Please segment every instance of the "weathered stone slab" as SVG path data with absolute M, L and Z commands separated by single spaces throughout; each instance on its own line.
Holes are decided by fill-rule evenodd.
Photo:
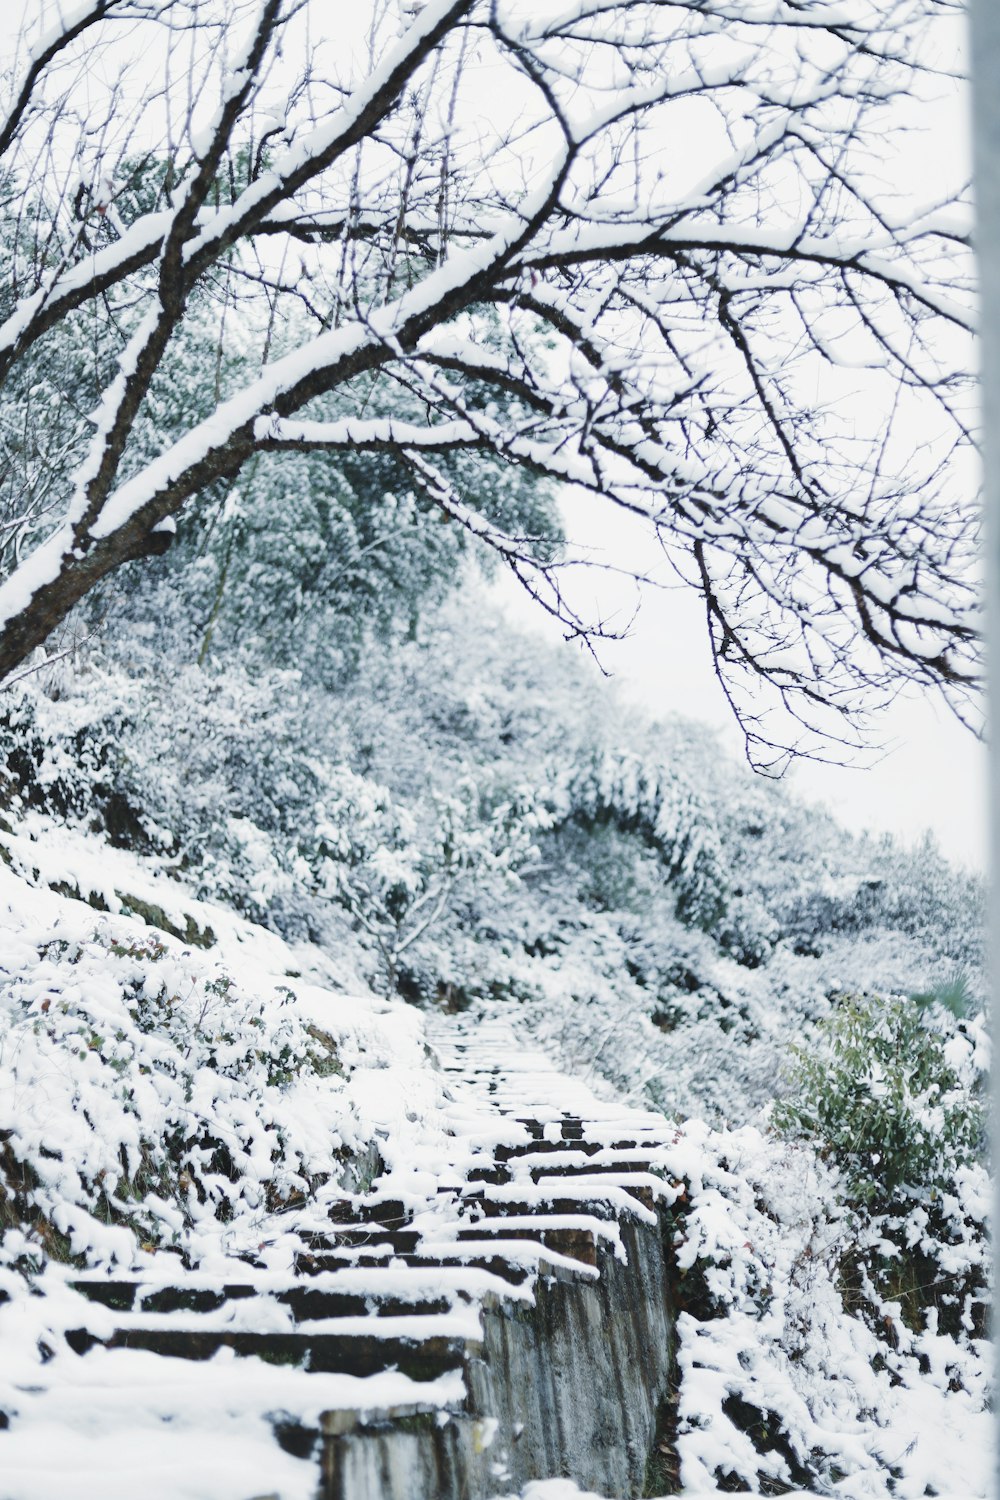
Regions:
M 400 1423 L 384 1413 L 357 1420 L 338 1432 L 331 1417 L 323 1447 L 321 1500 L 481 1500 L 540 1476 L 567 1475 L 584 1488 L 630 1500 L 640 1497 L 660 1406 L 671 1379 L 674 1337 L 670 1263 L 665 1230 L 628 1219 L 619 1222 L 625 1262 L 604 1246 L 597 1250 L 599 1277 L 541 1275 L 536 1284 L 534 1305 L 504 1300 L 483 1307 L 483 1351 L 467 1361 L 468 1408 L 442 1426 L 432 1412 Z

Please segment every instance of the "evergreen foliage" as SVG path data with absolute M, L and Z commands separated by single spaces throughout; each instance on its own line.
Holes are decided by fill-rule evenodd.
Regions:
M 788 1094 L 775 1107 L 773 1122 L 782 1132 L 815 1145 L 841 1172 L 845 1203 L 854 1211 L 858 1228 L 853 1243 L 845 1249 L 843 1271 L 878 1319 L 890 1314 L 918 1330 L 929 1324 L 955 1336 L 984 1333 L 988 1295 L 987 1232 L 981 1170 L 986 1154 L 986 1107 L 984 1090 L 989 1052 L 982 1012 L 966 1014 L 966 989 L 953 981 L 942 986 L 942 997 L 844 995 L 808 1045 L 792 1048 Z
M 955 1022 L 939 1007 L 930 1009 L 905 996 L 843 996 L 809 1045 L 792 1048 L 794 1062 L 789 1093 L 778 1105 L 774 1120 L 781 1128 L 816 1141 L 840 1164 L 853 1201 L 879 1213 L 897 1209 L 913 1195 L 938 1196 L 948 1189 L 957 1171 L 979 1159 L 984 1145 L 985 1120 L 982 1093 L 983 1016 Z

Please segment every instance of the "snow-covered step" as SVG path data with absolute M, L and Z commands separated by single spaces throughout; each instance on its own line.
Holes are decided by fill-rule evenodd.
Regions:
M 503 1161 L 512 1170 L 518 1169 L 542 1170 L 550 1172 L 568 1168 L 605 1171 L 647 1170 L 652 1166 L 666 1165 L 671 1157 L 661 1144 L 617 1147 L 605 1147 L 586 1141 L 569 1147 L 562 1143 L 543 1142 L 516 1148 L 499 1148 Z
M 316 1253 L 336 1253 L 354 1250 L 359 1252 L 378 1253 L 383 1256 L 404 1254 L 413 1250 L 419 1241 L 419 1233 L 412 1227 L 391 1227 L 374 1224 L 339 1226 L 329 1232 L 318 1233 L 310 1237 L 310 1249 Z
M 505 1284 L 504 1297 L 518 1296 L 541 1258 L 538 1244 L 527 1245 L 524 1254 L 509 1255 L 507 1246 L 501 1255 L 494 1244 L 486 1244 L 478 1251 L 473 1247 L 458 1247 L 454 1240 L 439 1242 L 425 1235 L 415 1251 L 400 1255 L 360 1256 L 348 1261 L 341 1255 L 320 1253 L 296 1258 L 296 1268 L 305 1280 L 322 1279 L 346 1269 L 365 1271 L 410 1269 L 426 1273 L 428 1269 L 473 1271 L 487 1275 L 495 1282 Z
M 140 1281 L 83 1279 L 72 1284 L 91 1301 L 135 1318 L 156 1316 L 173 1317 L 179 1314 L 201 1314 L 207 1327 L 212 1317 L 233 1319 L 243 1315 L 243 1321 L 283 1315 L 292 1326 L 321 1317 L 390 1316 L 413 1312 L 438 1313 L 447 1311 L 455 1300 L 472 1300 L 473 1290 L 457 1289 L 448 1293 L 401 1289 L 395 1282 L 386 1291 L 370 1285 L 358 1291 L 297 1281 L 285 1289 L 261 1288 L 250 1283 L 198 1288 L 144 1284 Z
M 526 1181 L 495 1185 L 485 1184 L 462 1198 L 466 1211 L 476 1210 L 479 1216 L 496 1216 L 511 1212 L 523 1215 L 535 1212 L 542 1218 L 550 1214 L 565 1215 L 585 1205 L 605 1205 L 612 1211 L 633 1213 L 651 1223 L 655 1221 L 655 1213 L 648 1204 L 652 1196 L 664 1186 L 648 1174 L 633 1185 L 625 1186 L 623 1181 L 590 1173 L 585 1176 L 566 1175 L 546 1177 L 536 1182 Z
M 327 1330 L 276 1332 L 223 1328 L 206 1328 L 168 1322 L 153 1326 L 142 1324 L 118 1329 L 105 1340 L 85 1329 L 67 1331 L 67 1344 L 82 1356 L 99 1345 L 107 1351 L 140 1349 L 165 1358 L 201 1362 L 214 1359 L 224 1349 L 241 1358 L 256 1358 L 270 1364 L 295 1366 L 310 1372 L 341 1373 L 361 1378 L 396 1369 L 415 1382 L 434 1380 L 450 1370 L 462 1369 L 469 1358 L 479 1353 L 479 1345 L 465 1337 L 459 1330 L 438 1332 L 412 1326 L 399 1333 L 384 1328 L 385 1319 L 372 1318 L 370 1333 L 351 1326 L 332 1332 L 332 1324 L 349 1324 L 349 1320 L 331 1320 Z
M 522 1057 L 510 1028 L 492 1025 L 474 1034 L 451 1022 L 431 1030 L 443 1073 L 441 1109 L 404 1150 L 387 1148 L 364 1192 L 335 1190 L 311 1204 L 309 1221 L 280 1254 L 280 1236 L 222 1261 L 219 1275 L 163 1255 L 127 1274 L 76 1273 L 67 1279 L 81 1309 L 63 1324 L 66 1346 L 51 1393 L 39 1387 L 17 1397 L 24 1406 L 92 1401 L 96 1422 L 106 1393 L 108 1423 L 133 1368 L 152 1384 L 154 1368 L 184 1398 L 187 1423 L 214 1422 L 216 1392 L 226 1393 L 218 1431 L 234 1420 L 242 1391 L 283 1452 L 316 1466 L 319 1500 L 483 1500 L 509 1471 L 512 1485 L 564 1466 L 571 1447 L 594 1448 L 595 1475 L 609 1462 L 602 1434 L 616 1422 L 622 1381 L 636 1383 L 625 1425 L 636 1453 L 648 1439 L 669 1361 L 670 1330 L 665 1249 L 657 1211 L 677 1192 L 660 1169 L 672 1132 L 665 1120 L 601 1101 L 534 1055 Z M 605 1492 L 616 1493 L 612 1462 Z

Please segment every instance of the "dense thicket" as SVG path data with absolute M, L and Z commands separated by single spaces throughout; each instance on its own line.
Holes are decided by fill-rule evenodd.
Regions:
M 677 719 L 653 724 L 623 710 L 609 685 L 570 656 L 512 634 L 468 569 L 443 603 L 448 581 L 434 565 L 441 522 L 415 507 L 409 555 L 428 558 L 426 573 L 387 578 L 383 553 L 372 547 L 338 589 L 300 588 L 301 554 L 290 547 L 271 561 L 295 607 L 278 627 L 271 590 L 252 569 L 228 573 L 210 527 L 163 559 L 154 593 L 108 603 L 111 620 L 90 647 L 9 689 L 4 705 L 3 746 L 8 804 L 79 820 L 157 859 L 199 890 L 284 933 L 330 941 L 352 928 L 369 950 L 371 977 L 423 1004 L 468 1005 L 492 996 L 544 1008 L 553 985 L 576 997 L 580 1043 L 623 1005 L 632 1018 L 603 1063 L 613 1077 L 629 1074 L 622 1056 L 675 1050 L 678 1027 L 691 1041 L 681 1077 L 655 1085 L 664 1104 L 729 1109 L 745 1090 L 758 1103 L 772 1067 L 760 1040 L 821 1017 L 836 991 L 929 993 L 963 972 L 976 990 L 980 958 L 978 883 L 951 870 L 930 842 L 909 853 L 888 840 L 860 840 L 719 755 L 708 733 Z M 315 502 L 308 489 L 288 497 L 293 515 Z M 363 475 L 370 503 L 379 470 Z

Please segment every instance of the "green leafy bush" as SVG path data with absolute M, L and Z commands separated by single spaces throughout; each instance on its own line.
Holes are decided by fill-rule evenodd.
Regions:
M 783 1132 L 815 1140 L 834 1156 L 845 1177 L 852 1201 L 883 1212 L 914 1196 L 932 1197 L 948 1188 L 957 1167 L 978 1160 L 985 1132 L 975 1032 L 964 1019 L 956 1022 L 937 1006 L 901 996 L 844 996 L 829 1019 L 820 1025 L 815 1043 L 794 1048 L 789 1094 L 776 1105 L 774 1121 Z
M 915 997 L 856 995 L 842 997 L 811 1043 L 794 1048 L 788 1094 L 774 1107 L 773 1122 L 785 1135 L 811 1140 L 841 1171 L 853 1225 L 851 1243 L 845 1247 L 841 1276 L 896 1341 L 926 1323 L 957 1336 L 982 1334 L 986 1301 L 988 1184 L 985 1167 L 986 1137 L 984 1082 L 988 1048 L 982 1016 L 968 1016 L 963 984 L 957 979 L 934 993 Z

